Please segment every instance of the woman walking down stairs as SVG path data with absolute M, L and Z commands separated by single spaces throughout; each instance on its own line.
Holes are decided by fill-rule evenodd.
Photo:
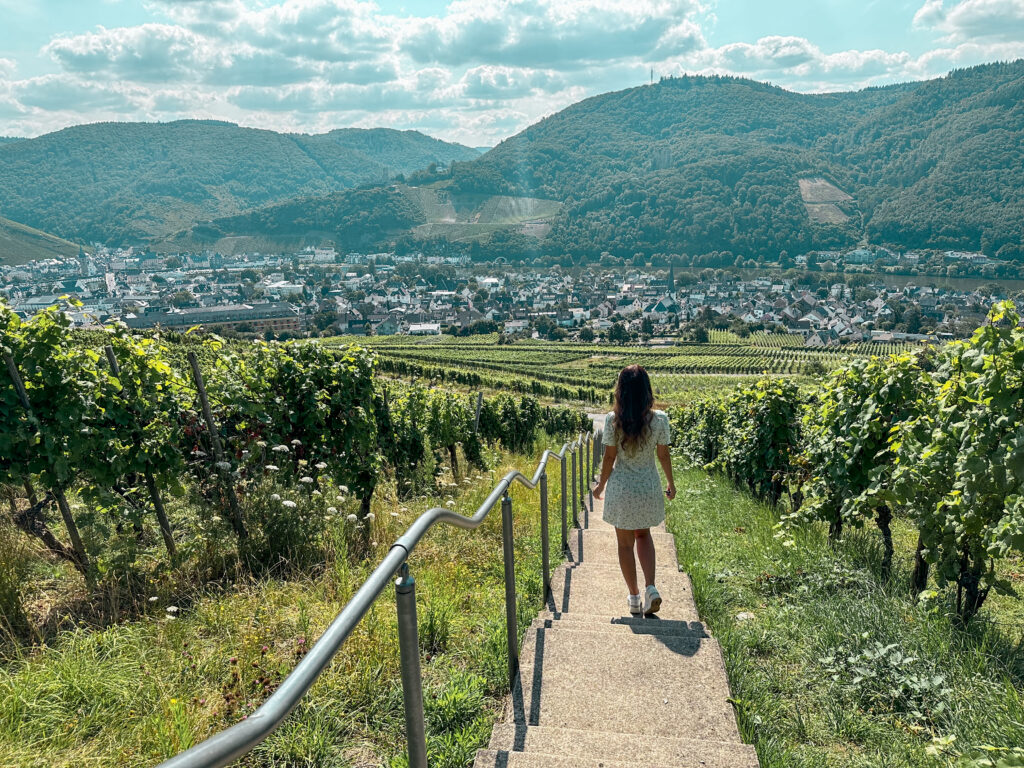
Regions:
M 661 524 L 650 532 L 658 551 L 657 581 L 664 603 L 657 616 L 630 615 L 623 597 L 623 583 L 614 528 L 602 520 L 602 500 L 594 498 L 592 510 L 584 508 L 583 529 L 571 531 L 569 560 L 553 574 L 547 605 L 527 630 L 520 654 L 520 665 L 502 720 L 495 725 L 488 748 L 478 752 L 473 768 L 671 768 L 758 768 L 755 749 L 741 741 L 733 709 L 720 646 L 699 620 L 688 576 L 678 570 L 674 538 Z

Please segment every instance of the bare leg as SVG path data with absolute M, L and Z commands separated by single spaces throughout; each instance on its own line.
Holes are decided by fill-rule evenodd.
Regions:
M 655 569 L 656 555 L 652 537 L 650 533 L 650 529 L 642 529 L 634 531 L 637 554 L 645 577 L 646 587 L 655 584 Z
M 616 532 L 619 564 L 630 594 L 635 595 L 639 594 L 633 546 L 634 546 L 634 530 L 615 528 Z

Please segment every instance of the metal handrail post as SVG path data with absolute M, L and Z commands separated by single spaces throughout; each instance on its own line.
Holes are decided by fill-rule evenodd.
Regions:
M 541 523 L 543 583 L 542 600 L 546 602 L 550 585 L 550 556 L 548 510 L 548 495 L 547 476 L 546 472 L 540 477 L 540 505 Z
M 571 466 L 572 472 L 572 498 L 573 528 L 579 528 L 578 513 L 578 501 L 579 501 L 577 489 L 578 476 L 577 461 L 577 448 L 572 448 L 572 462 Z
M 501 502 L 503 548 L 508 658 L 509 680 L 510 688 L 514 687 L 515 675 L 518 669 L 518 640 L 516 594 L 514 556 L 512 506 L 511 499 L 506 491 Z
M 567 503 L 568 499 L 567 492 L 567 471 L 566 462 L 563 458 L 560 462 L 560 468 L 561 492 L 560 497 L 562 549 L 563 553 L 568 551 Z
M 593 474 L 596 446 L 596 442 L 588 435 L 589 448 L 588 457 L 588 483 L 587 483 L 590 513 L 592 514 L 594 510 L 594 498 L 593 494 L 594 472 Z
M 403 563 L 395 581 L 401 672 L 408 755 L 408 765 L 412 768 L 427 768 L 427 760 L 422 689 L 415 590 L 415 582 L 409 572 L 408 563 Z
M 589 449 L 589 446 L 585 438 L 581 435 L 580 440 L 580 449 L 581 451 L 579 460 L 580 482 L 580 496 L 581 510 L 585 505 L 586 490 L 589 484 L 586 478 L 586 454 Z

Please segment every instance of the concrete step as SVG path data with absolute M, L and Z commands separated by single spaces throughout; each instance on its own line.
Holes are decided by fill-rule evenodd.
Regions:
M 575 757 L 532 753 L 510 752 L 499 750 L 478 750 L 472 768 L 635 768 L 636 762 L 613 762 Z M 650 765 L 646 768 L 670 768 L 667 766 Z
M 635 733 L 639 719 L 648 738 L 664 737 L 740 742 L 740 738 L 731 704 L 721 652 L 716 640 L 695 635 L 685 636 L 630 634 L 584 631 L 558 626 L 550 629 L 538 628 L 528 631 L 520 657 L 520 666 L 503 721 L 522 724 L 618 733 Z
M 732 742 L 672 738 L 663 736 L 651 738 L 645 734 L 645 724 L 641 719 L 633 733 L 613 733 L 567 729 L 509 723 L 497 723 L 494 727 L 488 749 L 513 753 L 537 753 L 549 755 L 571 756 L 601 761 L 605 765 L 610 761 L 619 761 L 637 765 L 665 764 L 682 768 L 757 768 L 758 762 L 753 746 Z
M 613 529 L 604 530 L 594 528 L 570 531 L 568 538 L 569 546 L 573 561 L 582 562 L 601 560 L 617 563 L 617 540 Z M 678 561 L 674 537 L 666 533 L 652 532 L 651 536 L 654 543 L 657 561 L 677 563 Z
M 610 617 L 606 615 L 598 615 L 542 611 L 531 624 L 534 628 L 538 626 L 551 627 L 558 625 L 571 629 L 577 629 L 587 631 L 605 631 L 641 634 L 661 634 L 694 635 L 702 637 L 712 637 L 704 625 L 698 622 L 675 621 L 660 619 L 655 615 L 651 616 L 629 615 L 618 617 Z
M 595 566 L 584 564 L 574 567 L 559 567 L 551 576 L 551 595 L 546 609 L 563 613 L 574 612 L 613 616 L 628 616 L 627 591 L 619 569 L 613 566 Z M 688 577 L 684 573 L 660 571 L 658 575 L 658 589 L 664 601 L 658 615 L 663 619 L 682 621 L 699 621 Z

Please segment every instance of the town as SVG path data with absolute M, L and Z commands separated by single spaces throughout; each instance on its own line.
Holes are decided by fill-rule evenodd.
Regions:
M 830 252 L 796 256 L 787 270 L 723 269 L 601 264 L 575 267 L 474 263 L 464 256 L 381 253 L 340 253 L 331 247 L 310 248 L 290 255 L 153 254 L 141 249 L 109 249 L 98 245 L 93 252 L 0 268 L 0 296 L 24 317 L 52 305 L 62 305 L 75 325 L 85 327 L 120 321 L 132 328 L 203 329 L 231 335 L 281 339 L 325 335 L 419 335 L 489 333 L 587 341 L 629 342 L 683 338 L 705 341 L 707 328 L 729 328 L 743 334 L 755 330 L 801 335 L 807 346 L 837 346 L 848 342 L 939 339 L 964 337 L 983 320 L 986 307 L 1009 293 L 997 284 L 937 288 L 929 278 L 893 280 L 890 275 L 815 271 L 842 259 L 849 265 L 867 264 L 880 255 L 863 247 L 846 254 Z M 981 254 L 949 253 L 947 257 L 964 262 L 977 261 Z

